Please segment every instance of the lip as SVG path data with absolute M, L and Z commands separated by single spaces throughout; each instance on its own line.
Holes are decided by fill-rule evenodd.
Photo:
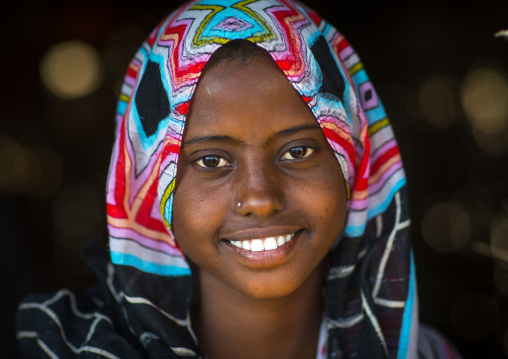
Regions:
M 282 265 L 290 259 L 293 255 L 296 247 L 304 230 L 287 230 L 270 231 L 265 229 L 261 231 L 257 230 L 242 232 L 221 241 L 222 244 L 229 250 L 246 266 L 257 269 L 267 269 Z M 291 234 L 292 232 L 294 234 L 290 241 L 289 241 L 273 250 L 253 251 L 247 250 L 234 245 L 229 241 L 239 241 L 246 240 Z

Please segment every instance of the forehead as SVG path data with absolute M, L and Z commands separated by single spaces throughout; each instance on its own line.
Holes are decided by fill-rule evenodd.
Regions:
M 215 133 L 221 130 L 236 132 L 237 136 L 248 135 L 256 135 L 262 133 L 261 129 L 274 131 L 283 127 L 304 125 L 309 123 L 318 126 L 317 122 L 309 108 L 273 60 L 268 57 L 256 56 L 248 63 L 241 62 L 234 60 L 222 61 L 206 69 L 200 79 L 192 100 L 185 130 L 187 135 Z

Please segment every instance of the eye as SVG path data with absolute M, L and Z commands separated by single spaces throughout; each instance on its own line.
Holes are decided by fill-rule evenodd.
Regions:
M 225 159 L 219 156 L 211 155 L 207 156 L 205 156 L 201 158 L 194 162 L 198 167 L 205 168 L 217 168 L 224 167 L 230 165 L 230 163 Z
M 282 160 L 289 160 L 300 159 L 305 158 L 311 155 L 314 151 L 315 150 L 306 146 L 298 146 L 290 149 L 284 153 L 281 157 Z

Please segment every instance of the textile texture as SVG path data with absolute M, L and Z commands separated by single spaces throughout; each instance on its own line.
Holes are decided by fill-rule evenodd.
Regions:
M 73 357 L 138 358 L 204 357 L 190 328 L 189 307 L 192 291 L 191 270 L 179 248 L 172 232 L 172 207 L 178 157 L 190 102 L 204 66 L 214 51 L 230 40 L 245 39 L 266 50 L 313 113 L 340 165 L 348 190 L 348 213 L 344 232 L 330 251 L 330 266 L 325 287 L 326 354 L 329 359 L 350 358 L 417 358 L 417 301 L 413 260 L 409 238 L 409 224 L 405 177 L 397 144 L 383 107 L 356 53 L 342 34 L 311 10 L 290 0 L 200 0 L 184 5 L 162 21 L 143 44 L 130 64 L 122 87 L 116 115 L 116 136 L 107 187 L 107 207 L 110 259 L 100 260 L 100 253 L 92 251 L 90 256 L 102 283 L 84 295 L 78 296 L 64 290 L 49 296 L 36 295 L 28 298 L 20 307 L 18 315 L 18 337 L 27 357 L 69 358 Z

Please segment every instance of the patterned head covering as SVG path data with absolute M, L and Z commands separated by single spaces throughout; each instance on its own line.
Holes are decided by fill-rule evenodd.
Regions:
M 290 0 L 203 0 L 187 3 L 163 20 L 143 44 L 130 64 L 122 88 L 117 110 L 117 130 L 107 188 L 107 208 L 112 266 L 108 267 L 108 287 L 120 308 L 130 332 L 149 348 L 159 341 L 168 344 L 173 354 L 199 357 L 201 353 L 189 328 L 188 309 L 192 288 L 191 271 L 172 234 L 172 207 L 178 157 L 190 102 L 204 66 L 215 51 L 230 40 L 245 39 L 266 50 L 310 108 L 335 154 L 347 184 L 348 194 L 348 215 L 344 233 L 331 251 L 325 296 L 325 316 L 328 335 L 327 358 L 415 358 L 416 300 L 413 263 L 408 235 L 409 223 L 405 187 L 405 179 L 398 147 L 382 105 L 357 55 L 341 34 L 314 12 Z

